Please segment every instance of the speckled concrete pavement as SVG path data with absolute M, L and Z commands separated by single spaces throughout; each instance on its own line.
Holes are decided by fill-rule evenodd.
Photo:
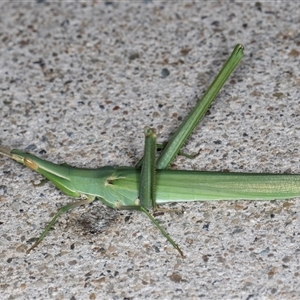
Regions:
M 237 42 L 245 45 L 245 57 L 219 95 L 203 121 L 185 146 L 187 152 L 196 153 L 201 149 L 199 157 L 192 161 L 180 156 L 174 163 L 173 168 L 245 172 L 300 173 L 300 94 L 299 90 L 300 80 L 300 6 L 299 1 L 244 2 L 226 1 L 127 1 L 112 2 L 96 1 L 51 3 L 47 1 L 2 1 L 0 5 L 0 144 L 25 150 L 57 163 L 66 162 L 75 166 L 134 165 L 143 153 L 143 127 L 149 125 L 156 128 L 160 141 L 166 141 L 185 115 L 209 85 Z M 8 159 L 0 157 L 0 201 L 1 207 L 0 230 L 0 293 L 2 299 L 278 299 L 300 299 L 300 199 L 284 201 L 237 201 L 203 202 L 175 205 L 183 214 L 167 213 L 157 218 L 183 249 L 187 259 L 182 259 L 144 215 L 135 212 L 110 210 L 99 203 L 77 209 L 61 217 L 42 244 L 29 255 L 25 252 L 57 209 L 71 200 L 48 183 L 37 187 L 40 176 Z

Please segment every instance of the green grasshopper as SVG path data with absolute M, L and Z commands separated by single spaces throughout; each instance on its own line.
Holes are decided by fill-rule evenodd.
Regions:
M 149 208 L 157 209 L 157 206 L 165 203 L 213 200 L 268 200 L 294 198 L 300 196 L 300 175 L 272 174 L 257 174 L 210 172 L 179 170 L 167 169 L 184 143 L 205 113 L 223 85 L 243 57 L 243 46 L 238 44 L 207 91 L 182 123 L 163 150 L 156 161 L 155 157 L 156 147 L 156 136 L 153 130 L 149 128 L 145 128 L 145 143 L 144 156 L 141 162 L 141 167 L 120 167 L 106 166 L 98 169 L 76 168 L 65 164 L 59 165 L 41 159 L 33 155 L 16 149 L 10 150 L 4 147 L 0 147 L 0 153 L 7 156 L 44 176 L 63 192 L 72 197 L 81 197 L 80 201 L 74 202 L 60 208 L 37 240 L 27 251 L 27 254 L 41 242 L 61 214 L 77 206 L 90 203 L 96 199 L 101 201 L 108 206 L 115 209 L 137 210 L 145 213 L 172 245 L 183 256 L 181 249 L 148 211 Z

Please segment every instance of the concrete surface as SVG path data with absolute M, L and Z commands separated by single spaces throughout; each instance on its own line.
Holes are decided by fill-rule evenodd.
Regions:
M 201 149 L 201 155 L 193 161 L 179 156 L 172 168 L 253 172 L 300 173 L 299 125 L 300 121 L 300 62 L 300 1 L 269 2 L 237 1 L 130 1 L 86 1 L 86 2 L 4 1 L 0 2 L 0 129 L 0 143 L 9 147 L 23 149 L 54 162 L 66 162 L 75 166 L 134 165 L 143 153 L 143 129 L 146 124 L 156 128 L 160 141 L 166 141 L 211 82 L 237 42 L 245 45 L 245 57 L 217 98 L 203 121 L 185 146 L 186 152 L 195 153 Z M 238 201 L 202 202 L 176 205 L 184 214 L 167 213 L 157 218 L 186 253 L 183 260 L 143 215 L 134 212 L 109 210 L 99 203 L 77 209 L 61 217 L 43 243 L 28 256 L 26 251 L 58 208 L 71 200 L 48 183 L 41 187 L 32 185 L 40 181 L 40 176 L 8 159 L 0 157 L 0 192 L 1 208 L 0 231 L 0 292 L 3 299 L 300 299 L 300 203 L 299 199 L 280 201 Z

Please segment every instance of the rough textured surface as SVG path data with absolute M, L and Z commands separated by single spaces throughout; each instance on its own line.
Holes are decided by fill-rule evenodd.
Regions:
M 186 169 L 300 173 L 299 125 L 300 121 L 299 88 L 300 5 L 298 1 L 244 3 L 205 1 L 166 3 L 151 1 L 113 2 L 96 1 L 51 4 L 46 1 L 0 2 L 0 37 L 0 143 L 7 146 L 27 150 L 53 162 L 67 162 L 75 166 L 132 165 L 143 155 L 143 127 L 148 124 L 156 129 L 161 141 L 166 140 L 208 86 L 237 42 L 245 45 L 245 57 L 185 147 L 188 152 L 202 152 L 196 160 L 177 159 L 172 167 Z M 299 200 L 260 202 L 235 201 L 207 202 L 176 205 L 184 214 L 168 213 L 158 217 L 162 224 L 180 245 L 187 258 L 183 260 L 144 216 L 137 213 L 112 211 L 97 203 L 85 208 L 75 209 L 61 218 L 41 245 L 28 256 L 26 251 L 59 206 L 70 201 L 50 184 L 39 187 L 33 186 L 41 180 L 38 175 L 7 159 L 0 157 L 0 198 L 1 208 L 0 231 L 0 292 L 3 299 L 230 299 L 299 299 L 300 293 L 300 204 Z

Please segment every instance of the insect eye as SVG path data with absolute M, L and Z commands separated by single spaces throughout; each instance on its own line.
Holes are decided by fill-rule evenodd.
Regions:
M 24 165 L 33 170 L 37 170 L 38 168 L 38 164 L 33 161 L 32 160 L 28 158 L 24 158 Z

